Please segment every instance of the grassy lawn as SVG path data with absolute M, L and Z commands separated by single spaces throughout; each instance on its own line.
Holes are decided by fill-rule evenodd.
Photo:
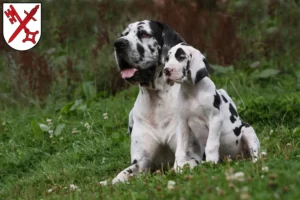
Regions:
M 113 186 L 101 187 L 96 183 L 102 180 L 113 178 L 116 174 L 130 163 L 129 145 L 130 138 L 127 132 L 127 115 L 133 105 L 137 92 L 137 88 L 133 87 L 120 93 L 116 96 L 107 98 L 96 96 L 90 99 L 83 99 L 68 103 L 51 100 L 43 107 L 36 106 L 28 107 L 4 107 L 0 114 L 0 135 L 1 139 L 0 152 L 0 199 L 200 199 L 300 199 L 299 187 L 300 181 L 300 95 L 298 87 L 291 87 L 300 84 L 295 77 L 281 73 L 273 76 L 246 72 L 229 68 L 223 69 L 215 68 L 212 77 L 218 87 L 225 88 L 235 101 L 244 120 L 250 122 L 255 128 L 261 143 L 262 151 L 266 153 L 261 160 L 254 164 L 247 160 L 229 160 L 214 166 L 206 163 L 202 164 L 192 171 L 186 170 L 181 174 L 176 174 L 172 171 L 162 172 L 135 177 L 127 184 L 120 184 Z M 168 187 L 168 181 L 174 181 L 176 185 Z
M 192 1 L 175 0 L 163 8 L 149 6 L 149 0 L 143 5 L 136 4 L 143 0 L 125 1 L 79 1 L 43 1 L 43 32 L 41 41 L 32 51 L 19 53 L 8 48 L 5 42 L 0 40 L 0 200 L 14 199 L 190 199 L 277 199 L 300 200 L 300 56 L 299 42 L 300 38 L 300 1 L 289 0 L 283 1 L 257 1 L 241 0 L 217 2 L 229 2 L 222 7 L 194 9 Z M 98 186 L 98 181 L 110 180 L 119 172 L 130 164 L 130 138 L 127 132 L 128 114 L 132 107 L 138 92 L 137 86 L 128 87 L 120 78 L 113 55 L 113 42 L 127 23 L 141 19 L 157 19 L 167 23 L 184 36 L 188 42 L 197 47 L 207 56 L 209 63 L 214 64 L 211 78 L 219 88 L 225 88 L 234 101 L 243 120 L 254 126 L 261 143 L 262 157 L 256 164 L 247 159 L 231 160 L 215 165 L 203 163 L 192 171 L 184 170 L 182 174 L 175 174 L 172 170 L 133 177 L 129 183 L 104 187 Z M 232 65 L 223 68 L 217 65 Z

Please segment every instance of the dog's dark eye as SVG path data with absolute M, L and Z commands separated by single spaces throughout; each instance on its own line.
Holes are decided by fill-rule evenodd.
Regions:
M 186 57 L 185 55 L 180 55 L 179 58 L 180 61 L 184 60 Z
M 150 35 L 146 32 L 145 31 L 141 31 L 139 34 L 140 38 L 149 38 L 152 36 Z

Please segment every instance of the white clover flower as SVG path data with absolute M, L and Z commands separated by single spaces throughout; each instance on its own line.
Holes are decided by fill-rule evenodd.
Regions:
M 89 130 L 90 129 L 90 125 L 87 123 L 85 123 L 84 126 L 86 128 Z
M 52 138 L 53 136 L 53 130 L 49 130 L 48 133 L 49 133 L 49 137 Z
M 270 169 L 266 166 L 262 167 L 262 169 L 263 172 L 268 172 L 269 170 Z
M 106 113 L 103 114 L 104 119 L 108 119 L 108 114 Z
M 53 189 L 50 189 L 46 192 L 48 193 L 52 193 L 53 191 Z
M 242 182 L 246 179 L 245 178 L 244 172 L 236 172 L 236 174 L 235 172 L 233 176 L 234 180 L 240 181 L 238 182 Z
M 169 181 L 168 182 L 167 188 L 170 190 L 173 190 L 175 188 L 176 182 L 171 180 Z
M 52 119 L 47 118 L 46 120 L 48 124 L 48 125 L 52 125 Z
M 264 157 L 268 156 L 267 155 L 267 153 L 263 151 L 262 153 L 261 151 L 261 156 Z
M 81 132 L 76 129 L 78 128 L 73 128 L 72 130 L 72 134 L 80 133 Z
M 79 186 L 73 185 L 75 184 L 70 184 L 69 189 L 70 187 L 70 191 L 74 191 L 79 188 L 77 187 Z
M 244 172 L 238 172 L 234 173 L 232 168 L 231 168 L 225 172 L 226 179 L 229 181 L 236 181 L 243 182 L 245 180 L 245 176 Z

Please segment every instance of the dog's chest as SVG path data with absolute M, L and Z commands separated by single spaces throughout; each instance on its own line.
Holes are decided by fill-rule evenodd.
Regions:
M 134 123 L 141 127 L 148 134 L 155 138 L 162 143 L 168 143 L 169 139 L 176 133 L 177 120 L 176 107 L 176 100 L 178 93 L 178 88 L 172 87 L 168 92 L 157 94 L 154 92 L 149 94 L 141 93 L 139 94 L 138 98 L 134 107 Z

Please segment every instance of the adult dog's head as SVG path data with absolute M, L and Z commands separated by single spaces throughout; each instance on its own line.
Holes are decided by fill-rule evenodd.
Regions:
M 130 24 L 127 27 L 122 33 L 120 38 L 117 39 L 114 43 L 115 54 L 116 60 L 121 71 L 122 78 L 133 84 L 139 84 L 142 86 L 149 86 L 150 84 L 154 87 L 155 78 L 161 77 L 164 60 L 164 58 L 170 48 L 183 41 L 180 35 L 165 24 L 155 21 L 144 20 Z

